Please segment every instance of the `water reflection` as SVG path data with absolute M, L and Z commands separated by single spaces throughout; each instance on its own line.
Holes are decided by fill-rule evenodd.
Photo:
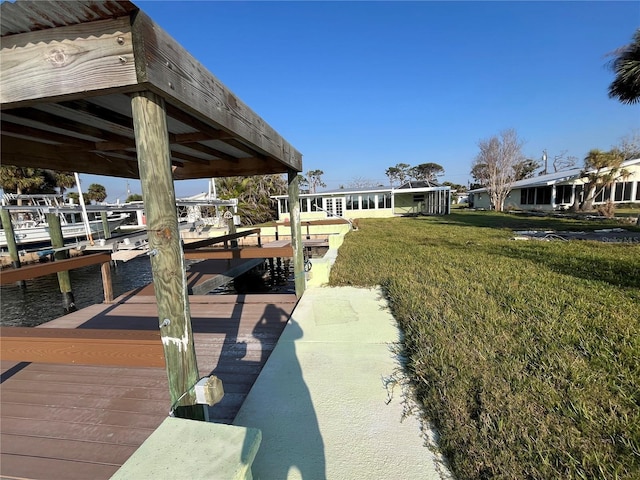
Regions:
M 36 326 L 59 317 L 63 315 L 62 300 L 57 278 L 57 273 L 27 281 L 24 288 L 17 285 L 9 285 L 0 287 L 0 324 L 6 326 Z M 127 262 L 120 262 L 111 267 L 113 291 L 115 297 L 133 289 L 144 286 L 152 282 L 152 276 L 149 258 L 143 255 Z M 76 307 L 80 309 L 102 302 L 104 298 L 100 269 L 100 265 L 92 265 L 70 271 L 70 276 Z

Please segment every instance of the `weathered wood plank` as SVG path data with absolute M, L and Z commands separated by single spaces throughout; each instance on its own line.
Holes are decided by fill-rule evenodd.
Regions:
M 245 259 L 278 258 L 289 258 L 293 256 L 293 251 L 291 246 L 277 247 L 243 247 L 235 249 L 202 249 L 192 250 L 185 247 L 184 254 L 186 259 Z
M 25 266 L 18 269 L 5 269 L 0 272 L 0 285 L 7 285 L 22 280 L 30 279 L 51 274 L 70 270 L 90 265 L 106 263 L 110 263 L 110 254 L 106 253 L 85 255 L 63 260 L 34 265 Z
M 137 85 L 137 81 L 133 51 L 131 27 L 129 17 L 100 21 L 6 36 L 1 39 L 0 67 L 2 71 L 2 88 L 0 95 L 3 109 L 26 105 L 35 101 L 53 101 L 65 97 L 86 97 L 88 92 L 122 91 L 124 87 Z
M 126 365 L 160 367 L 165 366 L 164 355 L 158 332 L 143 332 L 127 330 L 92 330 L 70 329 L 37 329 L 25 327 L 0 327 L 0 355 L 3 360 L 34 362 L 103 365 Z
M 118 155 L 117 161 L 109 161 L 109 155 L 76 149 L 71 152 L 69 148 L 15 137 L 10 137 L 3 134 L 1 138 L 2 160 L 3 164 L 27 167 L 48 168 L 53 168 L 57 170 L 70 171 L 78 170 L 78 164 L 87 165 L 91 167 L 82 167 L 84 172 L 89 172 L 94 174 L 130 178 L 139 178 L 138 166 L 135 158 L 123 159 L 122 155 Z
M 225 243 L 231 240 L 241 238 L 255 234 L 260 235 L 261 229 L 259 228 L 249 230 L 232 234 L 224 235 L 186 243 L 185 247 L 189 249 L 196 249 L 202 247 L 208 246 L 219 243 Z

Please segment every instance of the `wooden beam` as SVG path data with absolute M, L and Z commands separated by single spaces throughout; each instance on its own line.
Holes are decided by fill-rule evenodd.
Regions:
M 53 101 L 67 97 L 86 97 L 88 92 L 123 91 L 124 87 L 136 86 L 138 82 L 133 54 L 132 36 L 129 16 L 116 19 L 92 22 L 5 36 L 1 37 L 0 69 L 2 73 L 2 86 L 0 97 L 3 109 L 45 101 Z
M 33 108 L 17 108 L 11 110 L 7 113 L 15 117 L 53 126 L 60 129 L 65 129 L 80 134 L 102 140 L 117 143 L 131 148 L 135 147 L 135 140 L 126 136 L 113 133 L 108 130 L 70 119 L 64 116 L 47 112 Z
M 293 250 L 291 246 L 286 246 L 282 247 L 246 247 L 230 249 L 185 249 L 184 253 L 185 259 L 243 259 L 266 258 L 289 258 L 293 257 Z
M 93 329 L 34 328 L 26 327 L 0 327 L 0 358 L 4 361 L 118 366 L 164 367 L 165 359 L 159 332 L 148 331 Z
M 169 386 L 172 405 L 195 405 L 195 394 L 189 393 L 199 378 L 190 314 L 185 262 L 182 253 L 172 172 L 170 151 L 164 100 L 156 94 L 149 92 L 141 92 L 133 95 L 131 101 L 140 174 L 147 224 L 147 229 L 150 252 L 155 252 L 150 256 L 162 341 L 164 348 Z
M 2 120 L 0 123 L 0 129 L 3 135 L 10 134 L 14 134 L 11 136 L 30 137 L 40 141 L 51 142 L 57 145 L 61 145 L 77 147 L 86 150 L 94 150 L 96 143 L 91 141 L 85 140 L 79 138 L 50 131 L 44 129 L 31 127 L 12 122 L 7 120 L 8 115 L 3 114 Z
M 196 118 L 210 120 L 213 126 L 231 133 L 258 152 L 274 158 L 286 168 L 302 171 L 302 156 L 272 128 L 242 102 L 187 51 L 141 11 L 135 15 L 132 27 L 135 57 L 139 80 L 148 84 L 149 88 L 165 97 L 172 99 L 170 103 L 185 109 Z
M 218 140 L 223 141 L 237 149 L 246 153 L 250 156 L 259 158 L 263 156 L 255 150 L 241 142 L 232 134 L 223 130 L 217 129 L 183 111 L 176 107 L 167 104 L 167 111 L 169 116 L 209 136 L 208 140 Z M 185 139 L 189 136 L 194 134 L 183 134 Z M 175 136 L 180 139 L 183 136 Z
M 193 242 L 190 242 L 185 245 L 185 249 L 190 249 L 188 250 L 196 249 L 201 247 L 213 245 L 217 243 L 225 243 L 231 240 L 241 238 L 255 234 L 260 234 L 261 230 L 260 228 L 256 228 L 242 232 L 227 235 L 212 237 L 206 239 Z M 260 239 L 257 240 L 260 242 Z
M 294 279 L 296 295 L 299 299 L 302 296 L 305 290 L 306 283 L 304 267 L 303 248 L 300 220 L 299 185 L 298 178 L 298 171 L 291 169 L 288 173 L 288 191 L 290 211 L 291 246 L 292 246 L 294 262 Z
M 138 178 L 138 166 L 135 160 L 131 161 L 120 159 L 111 160 L 106 152 L 102 153 L 88 152 L 76 149 L 72 154 L 66 147 L 36 142 L 20 138 L 3 135 L 1 137 L 2 164 L 18 166 L 51 169 L 62 171 L 79 171 L 102 175 L 130 178 Z M 127 155 L 133 155 L 129 151 Z
M 83 267 L 85 266 L 105 263 L 109 263 L 111 258 L 109 253 L 99 253 L 97 254 L 85 255 L 57 261 L 33 265 L 24 266 L 18 269 L 4 269 L 0 271 L 0 285 L 7 285 L 22 280 L 32 279 L 51 274 Z

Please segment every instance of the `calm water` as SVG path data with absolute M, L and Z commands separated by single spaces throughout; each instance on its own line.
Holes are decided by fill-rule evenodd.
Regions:
M 26 281 L 26 288 L 14 285 L 0 287 L 0 324 L 7 326 L 36 326 L 63 315 L 62 301 L 56 273 L 48 276 Z M 152 282 L 152 276 L 149 256 L 141 256 L 126 262 L 117 262 L 116 266 L 111 267 L 114 298 L 133 289 L 144 286 Z M 94 265 L 70 271 L 72 288 L 77 309 L 104 302 L 100 265 Z M 273 284 L 255 271 L 245 275 L 241 283 L 231 283 L 214 290 L 211 294 L 250 293 L 263 293 L 267 292 L 294 293 L 295 289 L 290 265 L 287 265 L 282 273 L 285 276 Z
M 0 287 L 0 324 L 8 326 L 35 326 L 59 317 L 63 315 L 62 302 L 56 273 L 48 276 L 26 281 L 26 288 L 13 285 Z M 116 266 L 112 266 L 112 280 L 114 297 L 136 288 L 152 283 L 150 260 L 148 256 L 141 256 L 126 262 L 118 262 Z M 76 305 L 78 309 L 102 302 L 104 298 L 100 265 L 93 265 L 71 271 L 71 283 Z

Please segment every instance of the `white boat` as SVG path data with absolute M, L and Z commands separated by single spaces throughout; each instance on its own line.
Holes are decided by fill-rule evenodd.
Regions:
M 57 195 L 26 195 L 4 194 L 2 208 L 10 212 L 16 243 L 20 248 L 40 244 L 51 244 L 49 226 L 46 221 L 45 213 L 57 213 L 60 219 L 62 233 L 65 241 L 79 241 L 87 239 L 87 229 L 81 218 L 81 212 L 78 206 L 61 203 Z M 111 233 L 129 218 L 129 214 L 125 213 L 114 214 L 108 211 L 107 216 L 108 229 Z M 89 230 L 92 236 L 98 237 L 104 234 L 103 220 L 99 217 L 88 222 Z M 7 248 L 7 241 L 5 232 L 3 228 L 0 232 L 0 248 Z M 23 205 L 15 205 L 19 200 Z

